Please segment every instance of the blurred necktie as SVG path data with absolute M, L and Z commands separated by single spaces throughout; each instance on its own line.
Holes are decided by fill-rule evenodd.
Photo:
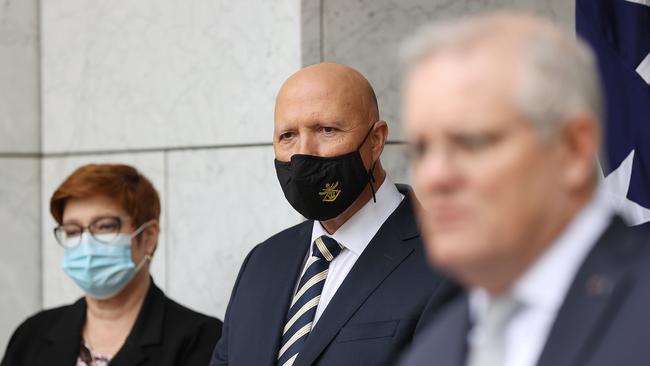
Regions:
M 505 359 L 505 330 L 509 322 L 515 314 L 521 307 L 521 303 L 509 296 L 504 296 L 491 299 L 488 309 L 484 317 L 479 319 L 474 329 L 473 340 L 470 344 L 466 366 L 503 366 Z

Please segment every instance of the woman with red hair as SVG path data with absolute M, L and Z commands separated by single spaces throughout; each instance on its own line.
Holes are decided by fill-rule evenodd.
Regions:
M 156 250 L 159 233 L 160 199 L 151 182 L 131 166 L 117 164 L 90 164 L 78 169 L 62 183 L 52 196 L 50 203 L 51 213 L 59 225 L 53 231 L 59 244 L 65 249 L 63 270 L 85 292 L 85 296 L 73 304 L 40 312 L 23 323 L 15 332 L 10 341 L 1 366 L 66 365 L 88 366 L 123 365 L 207 365 L 212 351 L 221 333 L 221 322 L 217 319 L 194 312 L 170 300 L 155 284 L 149 273 L 149 266 Z

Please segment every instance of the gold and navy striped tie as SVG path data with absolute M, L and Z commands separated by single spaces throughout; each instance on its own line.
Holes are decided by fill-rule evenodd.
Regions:
M 291 366 L 295 361 L 312 328 L 313 321 L 328 271 L 329 264 L 342 250 L 340 244 L 330 237 L 323 235 L 314 241 L 312 254 L 305 265 L 306 269 L 300 280 L 297 290 L 291 302 L 282 336 L 281 347 L 278 353 L 278 366 Z

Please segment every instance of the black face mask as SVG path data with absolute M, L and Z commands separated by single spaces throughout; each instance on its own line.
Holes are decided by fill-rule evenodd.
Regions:
M 374 163 L 370 170 L 365 169 L 359 150 L 366 140 L 372 130 L 372 126 L 361 143 L 355 151 L 335 157 L 323 157 L 300 154 L 293 155 L 288 163 L 275 160 L 276 172 L 285 197 L 294 208 L 307 219 L 323 221 L 336 217 L 344 211 L 357 199 L 368 183 L 371 183 L 374 199 L 373 175 Z

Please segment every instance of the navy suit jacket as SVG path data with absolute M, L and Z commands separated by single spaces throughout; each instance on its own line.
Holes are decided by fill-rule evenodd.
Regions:
M 407 188 L 397 186 L 407 196 L 378 231 L 339 288 L 309 336 L 293 366 L 318 365 L 392 365 L 420 325 L 426 322 L 444 300 L 453 294 L 454 286 L 427 266 Z M 313 221 L 307 221 L 279 233 L 254 248 L 244 261 L 234 287 L 226 314 L 222 337 L 216 346 L 210 365 L 251 366 L 268 366 L 275 365 L 287 312 L 310 243 Z
M 647 236 L 638 229 L 628 228 L 619 218 L 615 218 L 593 248 L 580 268 L 557 315 L 537 364 L 539 366 L 581 366 L 650 365 L 650 317 L 648 313 L 650 306 L 650 243 Z M 451 302 L 415 341 L 412 348 L 401 362 L 401 366 L 431 365 L 442 366 L 461 366 L 465 364 L 467 333 L 470 327 L 467 296 L 463 295 Z

